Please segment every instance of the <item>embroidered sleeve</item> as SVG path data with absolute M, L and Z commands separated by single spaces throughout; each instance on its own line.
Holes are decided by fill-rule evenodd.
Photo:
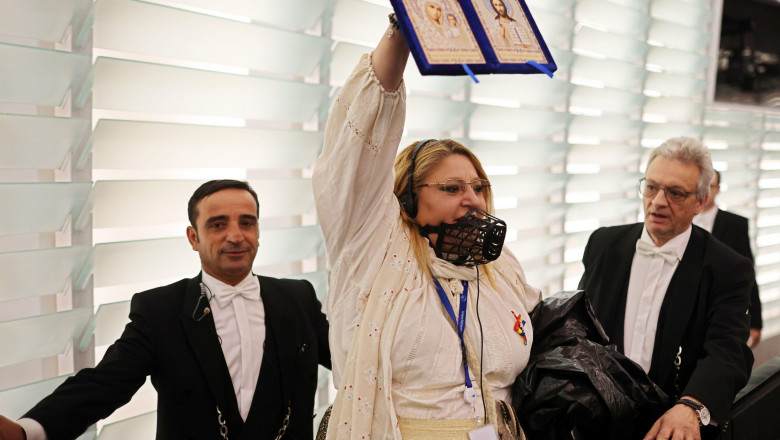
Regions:
M 372 68 L 369 55 L 364 55 L 339 93 L 330 111 L 326 125 L 323 149 L 315 164 L 313 176 L 313 188 L 318 215 L 324 237 L 328 261 L 329 291 L 326 303 L 331 325 L 331 338 L 345 338 L 347 346 L 358 316 L 359 301 L 367 292 L 373 282 L 390 241 L 390 234 L 399 217 L 399 205 L 393 193 L 393 164 L 404 127 L 406 91 L 403 84 L 395 91 L 388 91 L 382 87 Z M 333 366 L 338 369 L 338 349 Z

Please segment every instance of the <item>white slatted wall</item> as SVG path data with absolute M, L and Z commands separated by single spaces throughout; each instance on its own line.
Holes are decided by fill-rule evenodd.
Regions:
M 322 142 L 322 129 L 330 102 L 360 56 L 382 36 L 390 9 L 388 0 L 96 0 L 0 0 L 0 261 L 0 413 L 16 418 L 76 369 L 93 364 L 123 329 L 132 293 L 198 273 L 198 260 L 184 239 L 186 199 L 202 181 L 214 178 L 248 179 L 260 193 L 261 241 L 255 271 L 271 275 L 311 279 L 321 298 L 327 293 L 321 238 L 314 211 L 310 183 L 311 167 Z M 423 137 L 455 137 L 475 150 L 488 168 L 496 192 L 498 213 L 510 226 L 508 245 L 522 261 L 530 281 L 547 292 L 575 288 L 582 271 L 580 260 L 587 237 L 595 227 L 637 221 L 641 211 L 636 188 L 648 150 L 670 136 L 686 135 L 700 138 L 713 149 L 714 164 L 724 175 L 720 205 L 750 218 L 767 337 L 780 333 L 780 114 L 711 105 L 705 99 L 719 0 L 531 0 L 527 1 L 560 67 L 553 80 L 543 76 L 482 76 L 478 86 L 466 77 L 421 77 L 412 63 L 407 70 L 408 116 L 404 145 Z M 147 383 L 130 403 L 86 434 L 85 438 L 153 438 L 155 393 Z M 317 404 L 326 405 L 329 393 L 323 392 Z M 323 390 L 328 390 L 327 374 L 322 375 Z

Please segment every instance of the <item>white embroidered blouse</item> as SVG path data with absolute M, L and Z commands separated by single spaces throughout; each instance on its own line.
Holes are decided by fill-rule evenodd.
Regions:
M 334 381 L 338 393 L 331 417 L 328 438 L 357 438 L 370 433 L 372 438 L 400 438 L 396 417 L 435 419 L 469 419 L 475 412 L 463 397 L 465 382 L 459 338 L 434 286 L 416 262 L 408 240 L 409 231 L 401 220 L 398 201 L 393 193 L 393 163 L 401 137 L 405 116 L 405 85 L 393 92 L 384 89 L 374 74 L 369 56 L 365 54 L 341 91 L 329 115 L 323 150 L 315 165 L 313 181 L 317 210 L 324 235 L 328 260 L 329 290 L 327 302 Z M 528 313 L 542 298 L 539 290 L 528 286 L 520 264 L 507 248 L 493 265 L 496 275 L 491 286 L 482 268 L 479 285 L 479 307 L 484 347 L 484 386 L 491 386 L 492 398 L 509 400 L 511 385 L 528 362 L 533 335 Z M 476 313 L 477 285 L 475 268 L 457 267 L 434 257 L 434 271 L 458 312 L 457 294 L 462 290 L 460 279 L 468 281 L 468 305 L 465 334 L 479 359 L 480 327 Z M 515 329 L 515 314 L 522 315 L 527 344 Z M 476 389 L 480 389 L 479 378 L 474 378 L 474 367 L 468 366 Z M 476 410 L 482 416 L 483 404 L 478 397 Z

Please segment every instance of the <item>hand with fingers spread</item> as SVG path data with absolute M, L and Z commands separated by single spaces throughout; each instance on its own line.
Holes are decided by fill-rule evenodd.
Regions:
M 701 440 L 700 424 L 696 413 L 691 407 L 681 404 L 677 404 L 666 412 L 663 416 L 656 421 L 648 433 L 645 435 L 644 440 Z

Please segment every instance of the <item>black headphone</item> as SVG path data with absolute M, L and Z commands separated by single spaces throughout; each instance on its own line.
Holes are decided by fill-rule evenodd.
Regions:
M 414 190 L 414 183 L 413 178 L 416 158 L 420 150 L 427 144 L 436 140 L 437 139 L 425 139 L 417 142 L 414 149 L 411 157 L 411 161 L 408 174 L 408 184 L 406 192 L 398 196 L 398 200 L 401 206 L 411 219 L 415 219 L 418 211 L 418 197 Z

